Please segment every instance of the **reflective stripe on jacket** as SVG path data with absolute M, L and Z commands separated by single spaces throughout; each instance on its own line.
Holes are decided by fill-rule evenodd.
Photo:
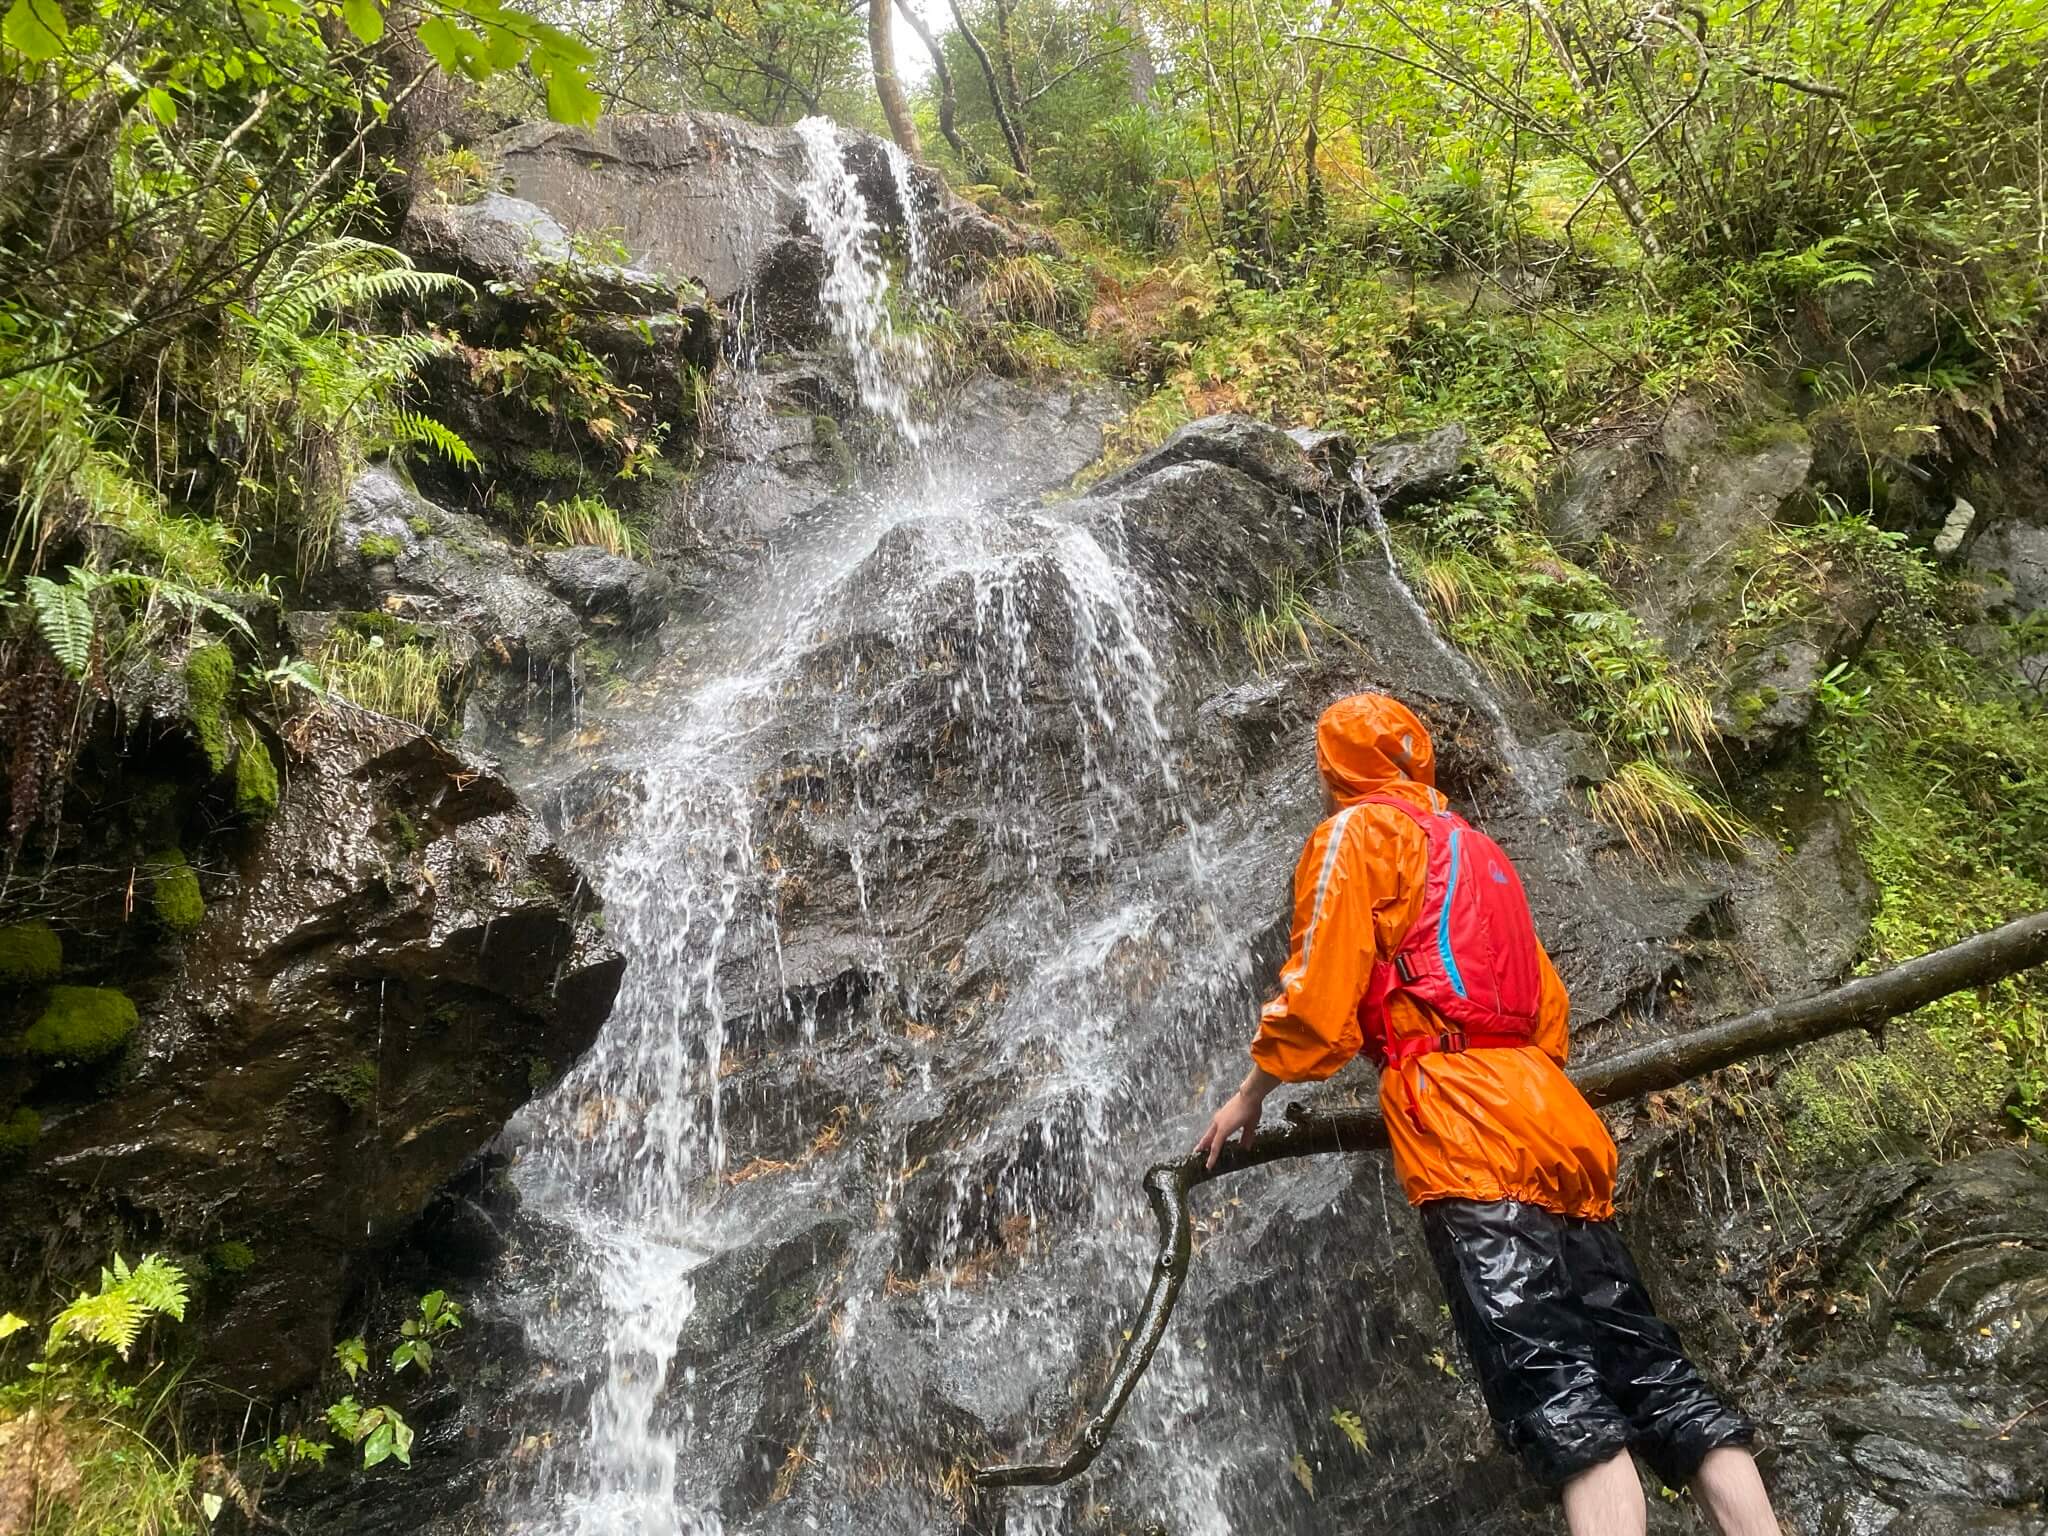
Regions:
M 1397 796 L 1429 811 L 1446 803 L 1433 789 L 1433 751 L 1426 732 L 1410 710 L 1390 697 L 1366 694 L 1338 701 L 1317 724 L 1317 758 L 1338 810 L 1312 833 L 1296 869 L 1291 949 L 1278 996 L 1265 1006 L 1251 1055 L 1260 1066 L 1286 1082 L 1321 1080 L 1343 1067 L 1364 1046 L 1359 1011 L 1376 963 L 1390 961 L 1423 905 L 1428 865 L 1427 840 L 1412 820 L 1391 807 L 1359 803 L 1371 794 Z M 1565 1076 L 1569 996 L 1545 953 L 1539 1023 L 1529 1046 L 1426 1055 L 1383 1072 L 1380 1092 L 1398 1174 L 1412 1203 L 1442 1198 L 1527 1200 L 1571 1217 L 1611 1217 L 1616 1151 L 1602 1122 Z M 1395 1038 L 1438 1033 L 1444 1026 L 1411 998 L 1397 992 L 1387 1004 Z

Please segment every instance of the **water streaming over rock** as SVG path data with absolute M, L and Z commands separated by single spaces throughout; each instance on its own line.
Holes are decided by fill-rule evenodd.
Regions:
M 615 1016 L 591 1054 L 514 1129 L 527 1216 L 566 1236 L 569 1259 L 513 1254 L 500 1293 L 543 1365 L 519 1452 L 499 1481 L 497 1526 L 527 1536 L 685 1536 L 826 1531 L 861 1536 L 993 1527 L 964 1480 L 969 1463 L 1066 1433 L 1145 1280 L 1151 1230 L 1138 1176 L 1183 1139 L 1242 1066 L 1243 1040 L 1270 965 L 1288 872 L 1315 805 L 1307 756 L 1291 750 L 1320 696 L 1387 671 L 1470 717 L 1475 679 L 1375 575 L 1359 572 L 1385 648 L 1361 670 L 1227 682 L 1200 614 L 1219 592 L 1254 590 L 1258 543 L 1303 535 L 1308 512 L 1219 460 L 1168 464 L 1129 490 L 1037 505 L 976 494 L 975 473 L 909 413 L 919 355 L 892 331 L 886 269 L 865 203 L 825 124 L 806 124 L 808 221 L 828 251 L 822 303 L 867 405 L 923 450 L 920 472 L 843 498 L 794 528 L 678 640 L 653 701 L 606 719 L 606 758 L 557 788 L 563 834 L 593 871 L 629 973 Z M 1360 1380 L 1436 1386 L 1387 1301 L 1368 1327 L 1335 1276 L 1394 1263 L 1395 1207 L 1384 1166 L 1326 1163 L 1200 1212 L 1204 1270 L 1115 1442 L 1086 1486 L 1010 1495 L 1000 1517 L 1006 1536 L 1168 1520 L 1176 1536 L 1224 1536 L 1301 1478 L 1291 1459 L 1349 1402 L 1384 1440 L 1430 1432 L 1358 1393 Z M 1292 1368 L 1265 1387 L 1270 1352 L 1311 1324 L 1342 1370 L 1321 1380 Z M 1274 1531 L 1315 1528 L 1312 1502 L 1260 1519 Z
M 926 351 L 922 339 L 897 333 L 890 303 L 890 277 L 877 242 L 867 200 L 842 155 L 839 130 L 828 118 L 810 117 L 796 125 L 806 153 L 806 177 L 800 189 L 812 229 L 824 245 L 826 266 L 819 296 L 836 341 L 851 362 L 862 405 L 888 423 L 913 448 L 926 433 L 914 414 L 915 397 L 928 372 Z M 906 213 L 913 229 L 916 214 Z M 915 201 L 905 197 L 906 210 Z

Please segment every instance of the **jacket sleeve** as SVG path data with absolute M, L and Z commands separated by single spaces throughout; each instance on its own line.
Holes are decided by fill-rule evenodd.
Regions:
M 1422 892 L 1402 877 L 1404 835 L 1421 844 L 1421 834 L 1399 814 L 1360 806 L 1327 819 L 1310 838 L 1296 870 L 1290 956 L 1281 976 L 1281 993 L 1264 1007 L 1250 1054 L 1258 1065 L 1284 1082 L 1318 1081 L 1334 1074 L 1363 1046 L 1357 1015 L 1377 959 L 1396 945 L 1418 908 Z
M 1570 1006 L 1568 993 L 1547 952 L 1538 944 L 1541 978 L 1541 988 L 1536 1027 L 1529 1042 L 1540 1049 L 1561 1067 L 1566 1065 L 1569 1050 L 1568 1033 Z

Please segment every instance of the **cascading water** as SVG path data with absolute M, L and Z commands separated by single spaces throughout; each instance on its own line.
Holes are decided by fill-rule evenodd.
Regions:
M 974 494 L 975 465 L 915 415 L 924 358 L 893 326 L 890 274 L 866 200 L 829 123 L 804 124 L 806 220 L 826 252 L 820 305 L 865 407 L 915 449 L 919 469 L 808 512 L 674 640 L 657 688 L 592 710 L 607 757 L 559 788 L 564 838 L 592 872 L 629 969 L 614 1016 L 589 1056 L 515 1127 L 516 1179 L 535 1238 L 512 1249 L 497 1296 L 542 1367 L 519 1392 L 518 1453 L 494 1476 L 494 1528 L 526 1536 L 901 1536 L 992 1519 L 969 1505 L 965 1466 L 1073 1430 L 1089 1382 L 1144 1285 L 1151 1223 L 1139 1179 L 1238 1074 L 1292 857 L 1315 805 L 1306 755 L 1244 775 L 1334 678 L 1221 680 L 1201 607 L 1252 593 L 1257 553 L 1226 550 L 1240 513 L 1208 510 L 1253 483 L 1220 462 L 1158 469 L 1134 491 L 1030 505 Z M 1220 1308 L 1226 1334 L 1185 1326 L 1169 1336 L 1086 1487 L 1006 1494 L 1001 1529 L 1015 1536 L 1165 1522 L 1177 1536 L 1314 1529 L 1315 1510 L 1267 1520 L 1264 1495 L 1289 1470 L 1355 1378 L 1310 1382 L 1292 1371 L 1248 1395 L 1269 1326 L 1242 1313 L 1307 1277 L 1247 1259 L 1234 1194 L 1199 1216 L 1203 1244 L 1216 1250 L 1184 1309 Z M 1262 1231 L 1352 1267 L 1397 1262 L 1396 1194 L 1380 1165 L 1305 1170 L 1243 1201 Z M 1451 705 L 1487 710 L 1487 692 L 1413 602 L 1376 518 L 1394 592 L 1367 594 L 1389 667 Z M 1386 1323 L 1343 1364 L 1397 1382 L 1407 1366 Z M 1255 485 L 1241 516 L 1283 529 L 1300 514 Z M 1313 1292 L 1293 1304 L 1356 1320 L 1351 1299 Z M 1514 813 L 1544 821 L 1532 781 L 1517 772 Z M 1489 712 L 1508 762 L 1519 750 L 1504 720 Z M 897 203 L 914 213 L 914 187 L 898 166 Z
M 838 129 L 829 119 L 810 117 L 795 126 L 806 154 L 806 177 L 800 189 L 811 225 L 824 247 L 826 267 L 819 295 L 836 342 L 851 362 L 862 405 L 888 423 L 914 449 L 926 433 L 914 415 L 913 403 L 928 374 L 928 357 L 922 340 L 897 334 L 889 302 L 890 280 L 877 244 L 866 199 L 842 156 Z
M 608 929 L 628 958 L 627 982 L 605 1033 L 583 1063 L 524 1117 L 516 1178 L 528 1210 L 572 1233 L 588 1282 L 543 1296 L 508 1286 L 530 1343 L 568 1368 L 580 1341 L 599 1341 L 583 1424 L 554 1434 L 506 1498 L 504 1524 L 525 1536 L 702 1536 L 728 1528 L 718 1479 L 772 1477 L 758 1529 L 917 1530 L 958 1499 L 957 1472 L 903 1472 L 905 1452 L 929 1448 L 946 1426 L 888 1387 L 906 1349 L 940 1350 L 946 1372 L 1015 1395 L 1038 1375 L 1017 1344 L 1071 1360 L 1098 1348 L 1134 1282 L 1126 1237 L 1144 1218 L 1136 1175 L 1156 1152 L 1153 1105 L 1180 1102 L 1206 1054 L 1191 1022 L 1248 1010 L 1250 931 L 1210 886 L 1207 834 L 1174 771 L 1170 643 L 1153 588 L 1122 555 L 1114 532 L 1080 514 L 995 508 L 928 490 L 922 500 L 874 498 L 801 540 L 693 640 L 694 681 L 629 732 L 634 743 L 607 766 L 636 790 L 619 818 L 570 834 L 605 894 Z M 719 1326 L 692 1314 L 721 1258 L 769 1245 L 791 1210 L 850 1203 L 831 1170 L 851 1109 L 800 1118 L 780 1155 L 729 1156 L 728 1094 L 744 1099 L 751 1147 L 765 1122 L 735 1030 L 779 1040 L 798 1082 L 836 1073 L 871 1121 L 859 1162 L 896 1169 L 843 1246 L 824 1359 L 799 1371 L 808 1424 L 788 1445 L 736 1450 L 717 1358 L 681 1342 Z M 829 123 L 805 122 L 808 218 L 828 252 L 822 303 L 867 405 L 914 445 L 924 436 L 909 407 L 924 359 L 893 332 L 874 228 Z M 842 972 L 916 1044 L 937 1029 L 918 1014 L 946 1009 L 977 1031 L 961 1052 L 845 1065 L 843 1036 L 815 1037 L 830 997 L 785 990 L 783 914 L 803 899 L 774 845 L 830 842 L 850 886 Z M 1225 1447 L 1167 1449 L 1163 1425 L 1208 1398 L 1200 1355 L 1169 1346 L 1141 1411 L 1156 1433 L 1148 1481 L 1193 1532 L 1228 1529 L 1216 1489 Z M 951 941 L 902 918 L 907 892 L 945 904 L 944 881 L 969 871 L 991 908 Z M 958 1076 L 988 1084 L 985 1120 L 938 1135 L 907 1104 Z M 1016 1260 L 1055 1213 L 1072 1235 L 1056 1268 L 1021 1266 L 998 1299 L 975 1293 L 989 1269 Z M 1059 1497 L 1020 1500 L 1012 1530 L 1057 1528 Z M 917 851 L 934 837 L 958 837 L 972 862 L 949 874 Z M 811 807 L 819 753 L 842 791 Z

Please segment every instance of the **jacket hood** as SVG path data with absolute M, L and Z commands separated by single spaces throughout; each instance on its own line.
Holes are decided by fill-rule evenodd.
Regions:
M 1406 704 L 1383 694 L 1361 693 L 1339 700 L 1322 713 L 1316 729 L 1316 761 L 1323 780 L 1340 807 L 1354 804 L 1404 779 L 1430 787 L 1434 782 L 1433 744 L 1425 728 Z

